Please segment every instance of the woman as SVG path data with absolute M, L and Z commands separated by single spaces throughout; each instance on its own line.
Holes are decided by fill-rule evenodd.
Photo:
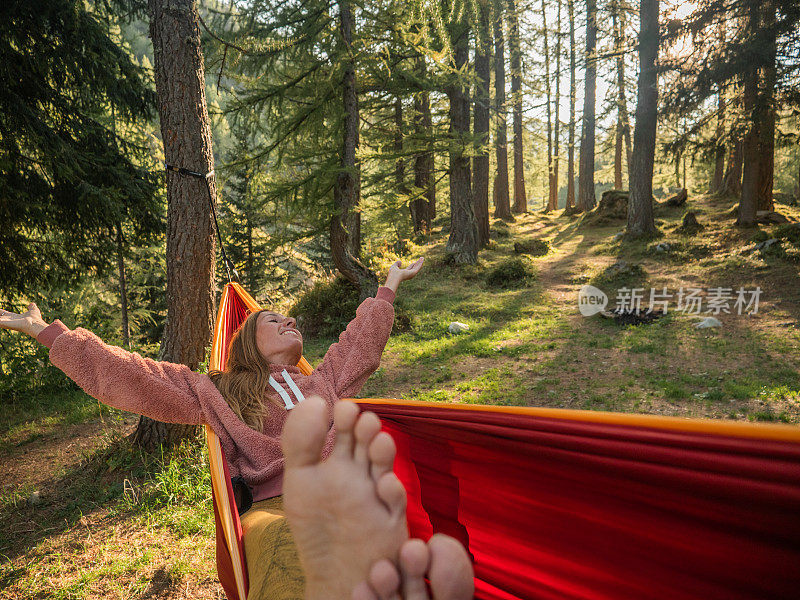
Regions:
M 268 598 L 277 600 L 302 599 L 304 579 L 282 507 L 282 480 L 284 461 L 280 439 L 288 411 L 311 394 L 320 396 L 331 406 L 341 398 L 355 396 L 378 365 L 394 321 L 393 301 L 400 283 L 415 276 L 423 265 L 422 257 L 405 269 L 398 260 L 390 269 L 384 286 L 359 306 L 355 318 L 327 352 L 319 366 L 308 376 L 302 375 L 296 365 L 302 355 L 303 341 L 294 319 L 265 309 L 250 315 L 232 339 L 224 371 L 207 375 L 193 372 L 185 365 L 154 361 L 106 344 L 86 329 L 70 330 L 58 320 L 48 325 L 33 302 L 22 315 L 0 310 L 0 327 L 27 333 L 50 348 L 50 360 L 89 394 L 108 405 L 165 422 L 209 425 L 215 431 L 225 452 L 232 477 L 243 481 L 252 493 L 253 506 L 242 517 L 250 584 L 249 600 Z M 323 456 L 331 452 L 335 432 L 330 428 L 324 445 Z

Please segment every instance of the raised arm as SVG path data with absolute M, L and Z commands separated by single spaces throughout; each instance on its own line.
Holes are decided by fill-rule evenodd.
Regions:
M 410 266 L 404 269 L 399 260 L 390 268 L 385 285 L 379 289 L 375 297 L 364 300 L 358 308 L 355 317 L 340 336 L 339 341 L 330 347 L 324 357 L 322 362 L 315 370 L 314 375 L 323 377 L 333 383 L 338 397 L 350 397 L 358 394 L 364 384 L 380 365 L 380 359 L 391 332 L 394 321 L 394 311 L 393 302 L 400 283 L 415 276 L 421 267 L 424 259 L 420 258 Z
M 201 395 L 212 392 L 213 384 L 207 376 L 192 371 L 185 365 L 155 361 L 104 343 L 96 335 L 82 328 L 71 330 L 58 320 L 48 325 L 42 318 L 38 308 L 32 302 L 27 312 L 21 315 L 2 310 L 0 314 L 0 327 L 26 333 L 50 348 L 50 361 L 90 395 L 107 405 L 165 422 L 199 424 L 204 422 L 200 401 Z

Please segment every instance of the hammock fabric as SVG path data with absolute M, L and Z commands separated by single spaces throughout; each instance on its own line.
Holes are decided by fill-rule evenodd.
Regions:
M 474 560 L 476 599 L 734 599 L 797 598 L 800 594 L 800 429 L 790 426 L 692 420 L 664 417 L 532 408 L 473 406 L 370 399 L 354 401 L 379 415 L 399 447 L 394 469 L 408 490 L 408 521 L 412 536 L 426 539 L 435 531 L 461 539 Z M 240 527 L 225 462 L 214 433 L 207 429 L 213 474 L 219 576 L 229 600 L 246 600 L 247 582 Z M 226 341 L 256 304 L 238 284 L 228 284 L 224 290 L 215 331 L 212 366 L 223 365 Z M 300 368 L 309 373 L 311 366 L 302 358 Z

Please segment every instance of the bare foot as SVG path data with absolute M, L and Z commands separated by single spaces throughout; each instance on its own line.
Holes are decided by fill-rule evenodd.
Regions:
M 398 566 L 384 559 L 377 562 L 372 566 L 368 579 L 357 586 L 351 600 L 468 600 L 473 598 L 474 590 L 473 569 L 464 547 L 454 538 L 437 533 L 429 541 L 427 545 L 420 539 L 407 540 L 401 548 Z M 430 582 L 430 595 L 425 580 L 426 576 Z
M 329 406 L 318 397 L 310 397 L 291 411 L 283 430 L 282 445 L 286 461 L 283 488 L 285 510 L 306 577 L 306 600 L 350 600 L 357 585 L 367 579 L 372 565 L 383 558 L 397 565 L 401 545 L 408 539 L 405 489 L 392 471 L 396 449 L 391 436 L 380 431 L 380 420 L 372 413 L 359 414 L 358 406 L 349 402 L 338 402 L 333 409 L 336 439 L 331 455 L 322 463 L 321 453 L 330 422 Z

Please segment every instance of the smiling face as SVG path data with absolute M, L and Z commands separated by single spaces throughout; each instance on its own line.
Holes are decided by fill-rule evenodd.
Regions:
M 262 311 L 258 316 L 256 335 L 256 343 L 260 352 L 271 364 L 286 365 L 296 365 L 302 355 L 303 344 L 301 334 L 296 328 L 296 320 L 271 311 Z

